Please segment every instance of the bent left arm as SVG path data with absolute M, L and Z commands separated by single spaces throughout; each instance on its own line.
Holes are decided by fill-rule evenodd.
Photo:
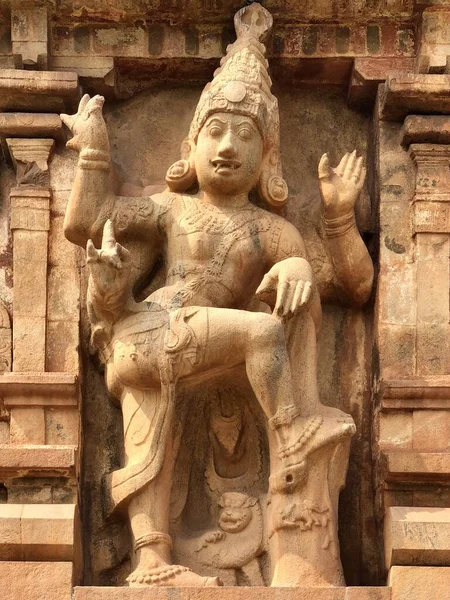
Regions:
M 365 177 L 365 170 L 362 163 L 362 157 L 358 158 L 355 151 L 345 155 L 335 169 L 331 168 L 327 154 L 323 155 L 319 164 L 319 180 L 327 244 L 331 257 L 337 282 L 337 290 L 341 300 L 355 307 L 359 307 L 365 304 L 370 296 L 373 284 L 374 270 L 371 258 L 357 228 L 355 219 L 354 206 L 363 186 Z
M 307 259 L 305 244 L 302 237 L 296 228 L 287 221 L 281 220 L 276 224 L 279 232 L 277 241 L 273 236 L 270 246 L 269 262 L 272 266 L 264 278 L 256 292 L 257 297 L 271 306 L 274 315 L 282 319 L 290 318 L 302 310 L 309 310 L 318 331 L 321 323 L 321 312 L 320 297 L 315 283 L 312 269 Z

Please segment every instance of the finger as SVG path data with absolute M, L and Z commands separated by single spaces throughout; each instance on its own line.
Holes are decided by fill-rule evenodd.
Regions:
M 363 157 L 360 157 L 356 160 L 351 177 L 357 182 L 360 176 L 363 164 Z
M 332 171 L 327 153 L 326 153 L 324 154 L 323 154 L 320 160 L 318 167 L 318 173 L 319 179 L 322 179 L 330 177 L 332 175 Z
M 355 163 L 357 157 L 355 149 L 350 155 L 343 174 L 345 178 L 349 178 L 352 174 Z
M 302 295 L 300 305 L 302 306 L 306 305 L 309 301 L 311 297 L 312 291 L 312 286 L 311 282 L 307 281 L 305 284 Z
M 342 176 L 344 173 L 349 157 L 349 153 L 346 153 L 342 158 L 338 166 L 335 170 L 336 174 L 340 176 Z
M 366 176 L 366 169 L 367 168 L 363 167 L 359 176 L 359 178 L 356 183 L 357 183 L 357 186 L 360 190 L 363 187 Z
M 276 304 L 274 310 L 274 314 L 282 315 L 285 302 L 286 296 L 288 292 L 289 285 L 287 281 L 282 281 L 278 283 Z
M 98 259 L 98 252 L 93 243 L 91 239 L 90 238 L 87 242 L 86 249 L 86 261 L 87 263 L 96 262 Z
M 114 234 L 113 222 L 109 219 L 107 219 L 104 226 L 103 230 L 102 241 L 102 250 L 112 250 L 115 248 L 116 242 Z
M 305 281 L 301 280 L 297 283 L 296 287 L 291 306 L 291 310 L 294 314 L 295 313 L 299 307 L 304 287 L 304 282 Z
M 90 98 L 89 94 L 84 94 L 79 103 L 78 110 L 78 114 L 80 114 L 83 112 L 87 105 L 90 99 Z
M 289 284 L 287 290 L 283 304 L 282 311 L 282 316 L 284 317 L 288 317 L 292 316 L 291 308 L 293 296 L 295 292 L 296 287 L 293 283 Z
M 271 292 L 275 291 L 276 287 L 276 279 L 270 275 L 266 274 L 263 279 L 261 283 L 257 289 L 255 293 L 256 295 L 265 292 Z

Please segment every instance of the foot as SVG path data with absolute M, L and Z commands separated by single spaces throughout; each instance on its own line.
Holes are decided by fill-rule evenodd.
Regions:
M 287 416 L 283 414 L 272 421 L 271 427 L 275 429 L 279 442 L 278 457 L 286 466 L 298 464 L 304 461 L 307 455 L 321 447 L 338 440 L 350 437 L 355 433 L 355 426 L 352 417 L 337 409 L 320 405 L 315 413 L 307 417 L 291 411 Z
M 170 565 L 166 564 L 161 566 L 146 570 L 138 568 L 129 575 L 127 582 L 129 587 L 153 587 L 157 586 L 170 587 L 214 587 L 223 585 L 218 577 L 205 577 L 198 575 L 186 567 L 178 565 Z

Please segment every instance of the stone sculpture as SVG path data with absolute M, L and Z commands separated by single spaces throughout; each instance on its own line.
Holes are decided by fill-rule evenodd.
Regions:
M 76 116 L 61 115 L 74 136 L 67 144 L 81 155 L 65 218 L 65 236 L 72 242 L 85 248 L 89 267 L 88 312 L 92 327 L 92 341 L 104 362 L 108 391 L 122 408 L 125 445 L 125 465 L 108 478 L 113 511 L 127 510 L 133 539 L 133 569 L 127 580 L 129 586 L 220 586 L 219 573 L 247 569 L 250 584 L 264 584 L 257 558 L 268 549 L 272 586 L 344 585 L 337 536 L 337 508 L 339 492 L 344 485 L 350 439 L 355 429 L 352 417 L 319 403 L 316 378 L 316 336 L 322 319 L 320 298 L 302 237 L 290 223 L 268 209 L 282 207 L 289 195 L 281 169 L 278 104 L 272 92 L 263 42 L 273 26 L 270 14 L 256 3 L 235 14 L 237 41 L 229 47 L 213 80 L 203 91 L 179 160 L 167 172 L 168 190 L 150 197 L 119 197 L 113 191 L 107 130 L 102 115 L 103 98 L 83 96 Z M 216 493 L 216 525 L 200 533 L 170 535 L 183 507 L 170 508 L 169 498 L 182 482 L 173 476 L 178 453 L 182 459 L 183 432 L 176 417 L 182 386 L 204 389 L 212 378 L 242 367 L 264 415 L 270 456 L 270 479 L 258 498 L 240 483 L 242 473 L 257 472 L 253 482 L 261 479 L 258 454 L 250 446 L 264 443 L 253 415 L 255 408 L 235 400 L 239 393 L 232 390 L 228 409 L 210 407 L 210 463 L 204 475 Z M 318 168 L 326 234 L 340 293 L 350 303 L 361 306 L 370 296 L 373 274 L 372 263 L 355 225 L 354 205 L 366 177 L 361 158 L 355 152 L 345 155 L 335 170 L 324 155 Z M 143 301 L 136 301 L 135 290 L 141 287 L 160 258 L 164 261 L 165 283 Z M 248 199 L 254 190 L 265 209 Z M 188 557 L 184 564 L 173 564 L 173 556 Z M 186 418 L 197 408 L 182 406 Z M 220 472 L 218 463 L 231 465 Z M 237 468 L 245 458 L 245 470 Z

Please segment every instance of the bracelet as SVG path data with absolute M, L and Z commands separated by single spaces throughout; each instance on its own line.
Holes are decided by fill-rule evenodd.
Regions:
M 109 170 L 110 164 L 110 160 L 109 153 L 105 151 L 88 148 L 84 148 L 80 153 L 80 156 L 78 166 L 83 169 L 90 170 Z
M 332 238 L 339 237 L 345 234 L 352 229 L 355 225 L 355 220 L 354 213 L 352 212 L 344 216 L 333 219 L 327 219 L 323 217 L 324 224 L 326 233 L 328 238 Z

